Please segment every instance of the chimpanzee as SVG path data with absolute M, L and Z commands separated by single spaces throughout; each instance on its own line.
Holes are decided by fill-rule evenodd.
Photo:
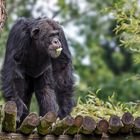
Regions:
M 20 18 L 13 26 L 9 34 L 9 35 L 6 47 L 5 59 L 1 73 L 2 87 L 3 94 L 6 101 L 15 101 L 17 105 L 17 122 L 21 121 L 28 115 L 30 107 L 31 99 L 34 92 L 38 102 L 40 115 L 42 116 L 49 111 L 55 112 L 61 119 L 70 114 L 71 111 L 75 103 L 74 101 L 73 94 L 74 85 L 73 70 L 71 54 L 65 37 L 64 32 L 60 24 L 52 19 L 42 18 L 35 19 L 33 18 Z

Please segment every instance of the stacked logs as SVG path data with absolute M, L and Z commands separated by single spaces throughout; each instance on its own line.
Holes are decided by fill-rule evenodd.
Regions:
M 31 113 L 27 116 L 18 129 L 16 127 L 16 119 L 17 111 L 16 104 L 12 101 L 10 101 L 6 103 L 4 108 L 3 111 L 4 117 L 2 114 L 1 112 L 0 116 L 0 120 L 2 116 L 3 116 L 2 122 L 2 131 L 5 132 L 11 133 L 12 132 L 16 132 L 21 133 L 27 135 L 35 133 L 43 136 L 48 135 L 45 137 L 58 137 L 58 139 L 70 139 L 72 135 L 73 138 L 77 140 L 78 139 L 82 139 L 79 134 L 96 136 L 96 135 L 104 137 L 102 138 L 107 138 L 111 133 L 111 135 L 116 134 L 140 134 L 140 117 L 134 118 L 131 113 L 127 112 L 123 114 L 121 118 L 116 115 L 111 116 L 109 120 L 102 119 L 96 120 L 93 119 L 93 117 L 79 115 L 74 118 L 75 117 L 69 116 L 66 117 L 62 120 L 58 119 L 55 113 L 51 112 L 48 112 L 45 116 L 41 117 L 40 117 L 35 113 Z

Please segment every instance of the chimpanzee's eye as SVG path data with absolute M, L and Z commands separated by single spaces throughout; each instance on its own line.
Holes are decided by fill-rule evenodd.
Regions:
M 51 31 L 49 34 L 49 37 L 55 36 L 59 36 L 59 31 L 57 30 L 53 30 L 55 31 Z
M 59 33 L 55 34 L 50 34 L 49 37 L 59 36 Z

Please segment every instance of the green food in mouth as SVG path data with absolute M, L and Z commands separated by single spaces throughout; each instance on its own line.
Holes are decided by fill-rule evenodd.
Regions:
M 56 48 L 56 55 L 59 56 L 61 54 L 62 48 L 58 48 L 57 50 Z

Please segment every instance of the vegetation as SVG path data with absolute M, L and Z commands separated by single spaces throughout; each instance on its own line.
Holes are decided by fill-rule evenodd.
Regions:
M 100 95 L 100 92 L 96 92 L 96 93 L 89 92 L 89 94 L 85 97 L 85 101 L 84 101 L 79 97 L 77 104 L 77 105 L 73 110 L 72 115 L 75 116 L 79 115 L 86 116 L 88 115 L 93 117 L 95 120 L 104 119 L 109 120 L 110 116 L 116 115 L 120 117 L 125 113 L 123 112 L 129 112 L 134 115 L 133 116 L 137 117 L 140 116 L 140 112 L 139 111 L 140 107 L 140 103 L 138 102 L 128 102 L 124 103 L 115 100 L 115 94 L 114 94 L 111 96 L 109 96 L 107 101 L 105 101 L 101 100 L 98 96 L 99 93 Z

